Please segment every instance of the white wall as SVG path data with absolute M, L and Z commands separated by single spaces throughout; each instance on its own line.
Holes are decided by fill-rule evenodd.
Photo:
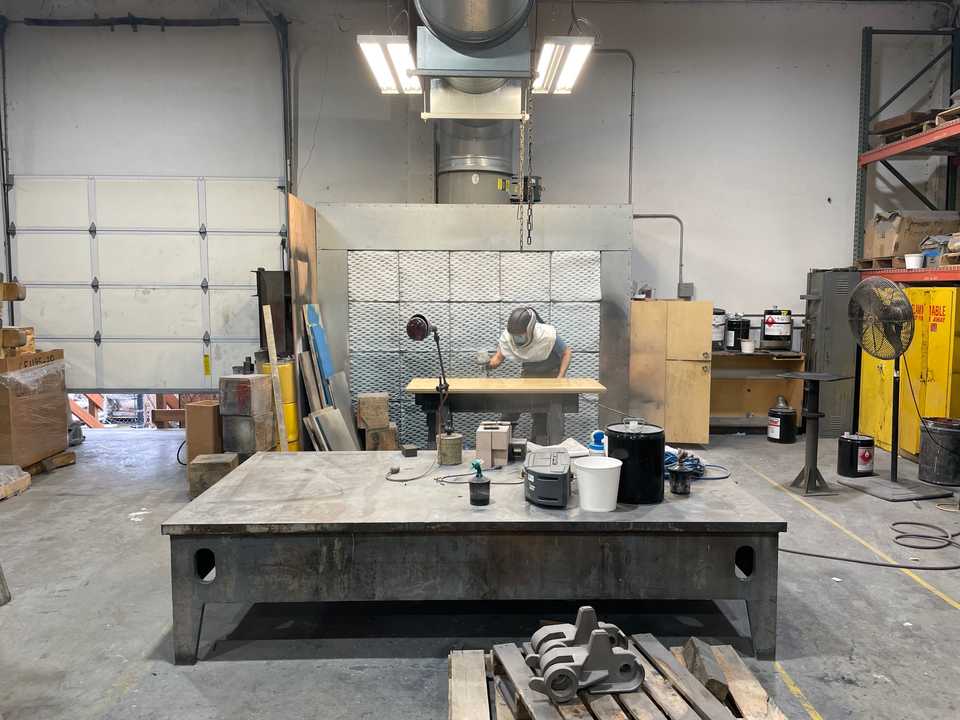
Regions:
M 929 28 L 942 20 L 934 3 L 580 3 L 577 8 L 601 31 L 601 48 L 630 48 L 638 62 L 633 201 L 638 212 L 676 212 L 686 223 L 686 279 L 695 281 L 698 295 L 734 311 L 757 312 L 774 303 L 799 310 L 807 268 L 848 264 L 852 251 L 861 26 Z M 19 174 L 60 173 L 279 175 L 282 171 L 277 54 L 271 27 L 263 24 L 212 30 L 44 30 L 15 25 L 9 31 L 8 61 L 12 171 Z M 309 202 L 430 202 L 433 196 L 432 131 L 419 120 L 417 99 L 379 96 L 356 48 L 355 34 L 387 31 L 384 2 L 271 2 L 290 17 L 296 103 L 298 193 Z M 543 175 L 547 201 L 562 203 L 622 202 L 626 197 L 629 68 L 621 57 L 595 56 L 574 96 L 536 99 L 535 170 Z M 127 13 L 192 17 L 238 15 L 249 21 L 261 18 L 253 2 L 86 2 L 42 4 L 44 14 L 73 17 Z M 635 279 L 653 284 L 661 297 L 673 295 L 676 281 L 676 226 L 668 221 L 637 221 Z M 890 40 L 874 65 L 884 95 L 933 55 L 934 39 Z M 568 3 L 541 4 L 540 33 L 567 31 Z M 933 76 L 889 111 L 902 110 L 940 87 Z M 874 195 L 882 207 L 919 204 L 901 191 Z M 36 3 L 6 3 L 11 18 L 38 12 Z M 924 180 L 937 163 L 912 163 L 904 172 Z

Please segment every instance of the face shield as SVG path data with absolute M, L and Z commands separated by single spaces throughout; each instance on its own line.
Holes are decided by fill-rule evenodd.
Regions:
M 527 334 L 517 334 L 511 333 L 511 338 L 515 344 L 519 347 L 523 347 L 528 343 L 530 338 Z

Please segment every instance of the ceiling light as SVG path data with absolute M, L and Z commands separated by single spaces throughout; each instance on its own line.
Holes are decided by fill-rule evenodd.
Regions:
M 416 69 L 406 36 L 389 36 L 358 35 L 357 41 L 380 89 L 382 94 L 422 94 L 420 79 L 413 73 Z
M 594 45 L 595 39 L 591 37 L 558 36 L 545 38 L 538 61 L 536 75 L 532 87 L 532 92 L 538 94 L 570 94 Z

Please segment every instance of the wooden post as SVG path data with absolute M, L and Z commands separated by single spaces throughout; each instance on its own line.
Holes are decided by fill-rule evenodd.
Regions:
M 269 362 L 270 360 L 276 420 L 279 436 L 279 443 L 280 451 L 285 453 L 289 451 L 283 406 L 276 347 L 272 314 L 270 306 L 265 304 L 262 308 L 266 338 L 267 339 Z

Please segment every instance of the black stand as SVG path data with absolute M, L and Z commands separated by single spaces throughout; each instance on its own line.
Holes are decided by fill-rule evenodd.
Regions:
M 920 481 L 898 479 L 900 372 L 900 355 L 894 359 L 894 370 L 892 396 L 892 412 L 890 470 L 889 479 L 877 477 L 861 478 L 846 478 L 838 480 L 841 484 L 890 502 L 900 502 L 912 500 L 940 498 L 952 496 L 952 492 L 937 488 Z
M 819 435 L 819 419 L 824 416 L 819 410 L 820 382 L 830 382 L 845 379 L 847 377 L 828 373 L 804 372 L 781 373 L 780 377 L 803 380 L 805 384 L 804 401 L 802 415 L 806 422 L 805 437 L 805 465 L 789 487 L 799 489 L 802 495 L 832 495 L 837 494 L 825 481 L 817 466 Z
M 452 413 L 448 412 L 444 414 L 444 404 L 449 391 L 449 385 L 446 378 L 438 330 L 433 326 L 433 334 L 438 354 L 440 372 L 438 385 L 436 387 L 440 399 L 437 411 L 436 428 L 436 433 L 439 435 L 443 430 L 448 434 L 453 433 Z

